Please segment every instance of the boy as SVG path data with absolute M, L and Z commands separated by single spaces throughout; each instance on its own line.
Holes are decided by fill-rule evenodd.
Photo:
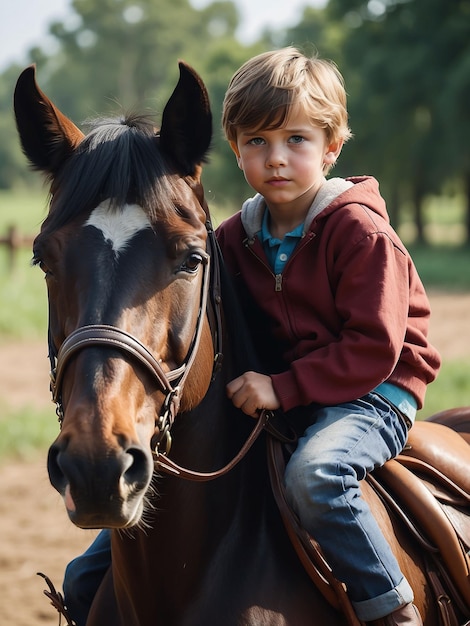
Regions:
M 317 539 L 337 578 L 345 583 L 359 619 L 377 625 L 422 625 L 410 587 L 368 507 L 360 495 L 359 480 L 402 450 L 417 410 L 423 405 L 426 385 L 434 380 L 440 365 L 439 353 L 427 342 L 429 303 L 411 258 L 391 225 L 376 181 L 369 177 L 344 179 L 324 177 L 337 161 L 344 143 L 350 138 L 343 80 L 335 66 L 317 58 L 308 58 L 291 47 L 259 55 L 246 63 L 234 74 L 225 96 L 222 123 L 227 138 L 246 179 L 257 195 L 244 203 L 241 211 L 219 226 L 217 235 L 228 267 L 240 293 L 259 353 L 269 374 L 248 371 L 228 384 L 227 391 L 234 405 L 255 418 L 260 409 L 281 409 L 295 422 L 308 424 L 286 468 L 285 484 L 288 497 L 303 526 Z
M 296 426 L 308 425 L 286 469 L 286 488 L 291 504 L 306 529 L 319 542 L 338 579 L 345 582 L 359 618 L 376 626 L 421 625 L 422 621 L 412 602 L 414 596 L 378 526 L 360 495 L 359 482 L 368 471 L 400 453 L 406 441 L 408 429 L 424 399 L 426 385 L 435 378 L 440 364 L 439 356 L 427 341 L 429 302 L 409 255 L 391 226 L 376 181 L 370 177 L 325 180 L 349 136 L 343 79 L 333 64 L 317 59 L 309 59 L 292 47 L 259 55 L 244 64 L 231 80 L 224 102 L 223 126 L 240 168 L 257 195 L 244 203 L 242 210 L 221 225 L 217 233 L 228 268 L 237 284 L 260 357 L 270 376 L 250 371 L 231 382 L 226 390 L 233 403 L 247 414 L 256 417 L 259 409 L 282 409 Z M 65 603 L 79 625 L 84 624 L 93 595 L 110 561 L 109 534 L 104 530 L 87 552 L 68 566 L 64 583 Z

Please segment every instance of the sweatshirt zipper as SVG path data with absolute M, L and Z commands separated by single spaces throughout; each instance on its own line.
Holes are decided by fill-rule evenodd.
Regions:
M 250 239 L 245 239 L 244 243 L 246 247 L 259 263 L 263 265 L 275 279 L 275 292 L 283 292 L 283 274 L 274 274 L 270 266 L 266 263 L 254 252 L 250 243 Z M 296 334 L 293 329 L 291 324 L 291 320 L 287 310 L 285 301 L 282 295 L 281 300 L 282 306 L 284 310 L 284 314 L 289 331 L 292 337 L 296 337 Z M 300 247 L 302 248 L 316 237 L 315 233 L 308 233 L 308 240 Z M 287 263 L 286 267 L 296 255 L 299 251 L 299 245 L 294 251 Z
M 271 276 L 273 276 L 275 281 L 275 291 L 278 292 L 282 291 L 282 274 L 274 274 L 270 266 L 266 263 L 253 251 L 252 246 L 252 240 L 247 238 L 244 242 L 245 246 L 249 251 L 261 265 L 267 269 Z
M 283 273 L 274 274 L 270 266 L 265 263 L 252 249 L 252 240 L 248 238 L 244 240 L 245 246 L 255 257 L 269 272 L 273 276 L 275 280 L 275 292 L 282 292 Z M 290 263 L 292 259 L 299 251 L 299 247 L 297 247 L 292 254 L 290 258 L 287 263 L 286 267 Z M 307 243 L 312 240 L 315 236 L 315 234 L 310 232 L 308 235 L 308 239 Z

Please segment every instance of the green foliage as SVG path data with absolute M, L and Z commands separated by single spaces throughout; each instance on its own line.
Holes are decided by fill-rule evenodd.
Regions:
M 0 169 L 0 189 L 7 189 L 11 188 L 12 184 L 18 181 L 20 177 L 20 172 L 25 172 L 24 159 L 19 148 L 15 129 L 12 125 L 10 116 L 0 112 L 0 136 L 2 140 L 0 143 L 0 162 L 2 166 Z
M 240 65 L 248 58 L 263 51 L 263 47 L 255 46 L 248 48 L 243 48 L 232 41 L 220 41 L 212 45 L 210 56 L 206 62 L 206 68 L 203 74 L 205 83 L 209 93 L 213 115 L 213 135 L 212 148 L 209 160 L 203 171 L 203 179 L 207 197 L 210 203 L 222 207 L 234 204 L 234 210 L 239 210 L 242 201 L 253 193 L 246 182 L 241 171 L 237 167 L 234 155 L 224 137 L 221 125 L 221 111 L 226 88 L 229 79 Z
M 427 289 L 437 289 L 450 292 L 455 291 L 465 292 L 470 291 L 470 249 L 465 246 L 430 246 L 416 245 L 409 248 L 422 280 Z
M 153 90 L 160 91 L 168 85 L 170 75 L 176 76 L 176 60 L 183 55 L 189 43 L 197 36 L 208 38 L 201 16 L 190 4 L 188 0 L 174 0 L 170 2 L 150 0 L 141 0 L 138 4 L 131 0 L 75 0 L 72 5 L 76 13 L 75 26 L 68 29 L 59 23 L 53 25 L 51 30 L 60 44 L 61 61 L 51 74 L 48 83 L 60 107 L 65 109 L 68 115 L 79 121 L 92 115 L 94 111 L 103 111 L 103 103 L 117 103 L 124 108 L 136 107 L 153 95 Z M 67 75 L 73 76 L 73 80 L 66 80 Z M 177 23 L 181 28 L 174 28 Z
M 234 46 L 233 34 L 239 20 L 234 5 L 229 2 L 216 2 L 200 12 L 187 0 L 141 0 L 137 3 L 133 0 L 74 0 L 75 18 L 71 27 L 57 22 L 50 28 L 60 47 L 60 52 L 48 59 L 43 57 L 39 51 L 34 52 L 40 56 L 39 74 L 44 86 L 60 108 L 77 123 L 96 114 L 146 107 L 153 111 L 160 109 L 168 97 L 177 79 L 177 60 L 183 59 L 202 72 L 213 47 L 223 40 Z
M 12 100 L 14 87 L 21 68 L 12 65 L 10 68 L 0 75 L 0 135 L 1 139 L 0 144 L 0 190 L 5 189 L 10 189 L 22 181 L 30 178 L 26 161 L 21 151 L 12 114 Z
M 358 0 L 346 4 L 340 0 L 330 0 L 326 10 L 330 17 L 346 30 L 340 63 L 348 85 L 351 123 L 355 138 L 342 154 L 340 171 L 365 171 L 379 178 L 390 195 L 398 195 L 401 202 L 408 200 L 413 203 L 418 238 L 425 239 L 422 217 L 422 203 L 427 194 L 440 192 L 447 182 L 458 177 L 468 181 L 470 169 L 470 155 L 466 140 L 470 132 L 470 124 L 464 103 L 470 92 L 469 68 L 470 58 L 470 6 L 468 2 L 444 2 L 437 0 L 403 2 L 396 0 L 380 0 L 374 3 Z M 467 188 L 466 210 L 470 212 L 470 201 Z M 449 80 L 453 86 L 448 90 Z
M 0 238 L 4 235 L 10 226 L 16 226 L 22 234 L 33 235 L 39 232 L 41 222 L 46 217 L 47 199 L 47 194 L 45 190 L 42 191 L 38 185 L 30 188 L 18 188 L 14 190 L 0 190 Z

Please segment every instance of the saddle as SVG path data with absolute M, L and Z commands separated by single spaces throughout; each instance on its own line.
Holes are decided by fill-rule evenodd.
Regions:
M 366 477 L 366 482 L 377 494 L 394 518 L 398 518 L 419 544 L 426 565 L 425 574 L 436 599 L 442 626 L 458 626 L 470 619 L 470 449 L 466 440 L 447 426 L 431 422 L 416 422 L 410 431 L 406 447 L 400 455 Z M 306 571 L 329 603 L 344 614 L 350 626 L 361 625 L 350 602 L 344 585 L 335 578 L 316 541 L 302 527 L 286 501 L 283 484 L 286 459 L 282 443 L 273 436 L 268 436 L 268 459 L 273 492 L 290 539 Z

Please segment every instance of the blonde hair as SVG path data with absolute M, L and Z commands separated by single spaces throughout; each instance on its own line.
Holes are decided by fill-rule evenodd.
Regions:
M 286 122 L 292 107 L 297 106 L 303 107 L 313 124 L 325 130 L 329 143 L 345 142 L 352 136 L 348 123 L 346 96 L 343 77 L 332 62 L 313 57 L 307 57 L 294 47 L 287 47 L 282 49 L 263 53 L 252 58 L 242 65 L 232 78 L 226 92 L 223 105 L 222 124 L 225 135 L 229 141 L 236 141 L 238 129 L 272 129 L 282 127 Z

